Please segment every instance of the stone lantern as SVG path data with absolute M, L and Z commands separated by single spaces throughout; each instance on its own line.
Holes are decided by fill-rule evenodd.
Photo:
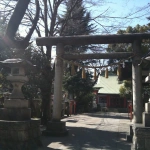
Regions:
M 24 60 L 20 59 L 8 59 L 6 60 L 1 62 L 4 66 L 8 67 L 11 69 L 11 73 L 8 77 L 7 75 L 7 80 L 8 80 L 12 83 L 13 87 L 13 90 L 11 94 L 10 93 L 10 98 L 5 100 L 4 103 L 4 107 L 3 114 L 0 110 L 0 119 L 18 120 L 30 119 L 31 117 L 31 110 L 32 109 L 28 108 L 29 104 L 28 100 L 25 100 L 24 96 L 21 89 L 23 84 L 28 81 L 27 75 L 26 77 L 25 74 L 25 66 L 29 65 L 31 66 L 32 64 Z M 8 112 L 9 110 L 9 114 Z
M 29 62 L 25 60 L 21 59 L 17 58 L 19 59 L 8 59 L 4 61 L 1 61 L 2 65 L 3 65 L 10 68 L 11 70 L 11 74 L 6 78 L 12 83 L 13 87 L 13 90 L 9 98 L 4 100 L 4 108 L 0 108 L 0 135 L 2 135 L 0 139 L 0 144 L 4 149 L 8 149 L 8 146 L 14 149 L 20 150 L 23 149 L 30 149 L 30 147 L 37 146 L 38 141 L 37 143 L 37 139 L 39 139 L 40 135 L 40 119 L 35 119 L 31 118 L 31 110 L 29 107 L 29 101 L 25 99 L 21 89 L 23 84 L 28 81 L 27 75 L 26 77 L 25 74 L 25 68 L 33 67 L 33 65 Z M 30 143 L 32 140 L 32 144 Z

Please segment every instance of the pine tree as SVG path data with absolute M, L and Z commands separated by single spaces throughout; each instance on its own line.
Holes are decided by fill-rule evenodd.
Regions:
M 59 18 L 60 23 L 61 21 L 60 34 L 63 36 L 83 35 L 88 35 L 93 32 L 94 32 L 95 27 L 90 22 L 91 17 L 89 12 L 87 12 L 83 5 L 83 1 L 81 0 L 73 1 L 75 0 L 68 0 L 66 4 L 66 11 L 63 17 L 62 15 L 62 18 Z M 65 48 L 65 52 L 77 53 L 81 53 L 87 51 L 88 47 L 89 46 L 66 46 Z M 64 23 L 67 19 L 67 24 L 64 24 Z

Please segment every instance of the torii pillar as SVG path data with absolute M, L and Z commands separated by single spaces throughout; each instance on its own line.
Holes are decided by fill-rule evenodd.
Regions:
M 60 43 L 58 45 L 57 43 L 56 52 L 55 67 L 55 71 L 54 88 L 54 93 L 53 110 L 52 121 L 50 121 L 48 122 L 46 130 L 43 133 L 46 135 L 54 136 L 58 136 L 67 135 L 68 132 L 66 128 L 66 122 L 61 122 L 61 118 L 62 102 L 62 85 L 63 69 L 63 60 L 61 58 L 63 57 L 64 51 L 64 45 Z
M 141 61 L 141 42 L 140 40 L 136 40 L 132 43 L 133 49 L 133 53 L 136 55 L 133 57 L 132 68 L 132 82 L 133 98 L 133 118 L 132 122 L 135 123 L 142 123 L 142 111 L 143 107 L 142 98 L 142 75 L 141 66 L 139 65 Z
M 136 39 L 133 43 L 133 51 L 135 54 L 134 59 L 133 57 L 132 74 L 133 93 L 133 123 L 132 130 L 133 136 L 132 141 L 131 150 L 149 150 L 150 148 L 150 128 L 149 119 L 150 117 L 148 104 L 149 103 L 145 104 L 145 112 L 142 113 L 143 104 L 142 99 L 142 87 L 141 70 L 141 66 L 139 65 L 141 60 L 141 41 L 137 40 Z M 148 77 L 149 79 L 149 76 Z

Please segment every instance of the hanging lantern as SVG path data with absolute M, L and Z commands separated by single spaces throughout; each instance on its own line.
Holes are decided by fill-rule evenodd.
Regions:
M 121 72 L 121 68 L 119 63 L 117 70 L 117 75 L 120 76 Z
M 94 68 L 94 80 L 98 79 L 97 78 L 96 73 L 96 68 Z
M 122 67 L 125 68 L 125 62 L 123 60 L 123 64 Z
M 70 66 L 70 64 L 69 63 L 65 63 L 67 64 L 67 68 L 71 67 Z
M 105 73 L 105 78 L 108 78 L 108 68 L 106 68 Z
M 85 68 L 83 66 L 82 71 L 82 79 L 85 79 L 86 77 Z
M 121 72 L 121 66 L 119 64 L 117 71 L 118 79 L 120 82 L 121 79 L 121 75 L 122 77 Z
M 67 65 L 68 64 L 64 61 L 63 65 L 64 75 L 66 75 Z
M 74 64 L 72 62 L 71 70 L 71 74 L 72 76 L 75 75 L 76 72 L 75 71 Z
M 90 73 L 88 69 L 87 68 L 86 72 L 88 75 Z
M 77 67 L 77 72 L 80 71 L 80 66 Z

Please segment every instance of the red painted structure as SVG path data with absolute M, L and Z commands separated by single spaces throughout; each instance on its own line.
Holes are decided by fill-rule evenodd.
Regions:
M 133 106 L 131 101 L 129 102 L 128 103 L 128 116 L 130 119 L 131 122 L 133 117 L 132 111 L 133 113 Z
M 94 89 L 94 90 L 93 94 L 94 93 L 96 97 L 96 102 L 98 105 L 99 103 L 101 107 L 114 108 L 127 108 L 127 102 L 126 98 L 122 97 L 121 98 L 119 94 L 99 94 L 98 91 L 100 89 Z
M 114 94 L 116 95 L 110 94 L 111 95 L 107 94 L 109 95 L 97 95 L 98 99 L 97 97 L 98 101 L 97 105 L 98 104 L 101 104 L 102 106 L 103 108 L 103 106 L 109 108 L 126 108 L 127 107 L 127 103 L 126 98 L 123 98 L 118 95 Z
M 69 100 L 69 113 L 70 117 L 71 115 L 76 113 L 76 101 L 74 100 Z

